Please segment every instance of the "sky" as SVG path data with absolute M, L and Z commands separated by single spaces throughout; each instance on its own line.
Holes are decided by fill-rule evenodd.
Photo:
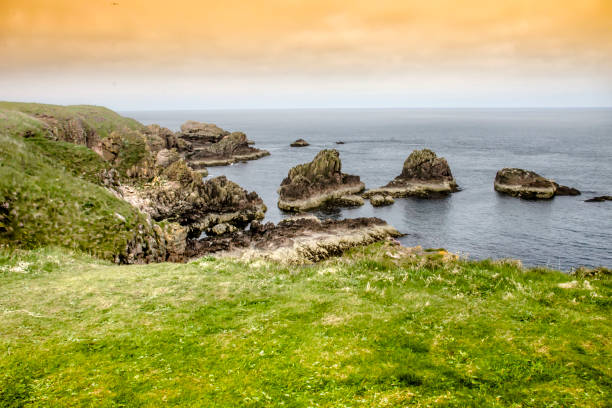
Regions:
M 98 104 L 121 110 L 239 108 L 422 107 L 575 107 L 612 106 L 612 0 L 174 0 L 0 0 L 0 99 L 65 104 Z

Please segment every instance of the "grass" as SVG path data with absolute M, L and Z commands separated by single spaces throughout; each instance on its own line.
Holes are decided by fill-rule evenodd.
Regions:
M 123 200 L 118 199 L 108 191 L 94 183 L 99 172 L 107 166 L 94 152 L 85 147 L 67 143 L 50 141 L 38 135 L 27 139 L 0 134 L 0 244 L 9 244 L 13 247 L 34 248 L 49 245 L 60 246 L 86 252 L 105 259 L 113 259 L 117 255 L 125 254 L 127 244 L 138 234 L 138 226 L 143 225 L 145 231 L 151 230 L 145 217 Z
M 313 266 L 292 267 L 258 260 L 250 263 L 224 259 L 205 258 L 185 264 L 154 264 L 142 266 L 117 266 L 78 254 L 47 248 L 30 251 L 0 249 L 0 406 L 206 406 L 377 407 L 382 406 L 603 407 L 612 405 L 611 312 L 612 280 L 610 275 L 585 280 L 545 269 L 523 269 L 514 262 L 473 262 L 449 260 L 435 252 L 422 256 L 398 256 L 393 246 L 375 244 Z
M 140 130 L 145 126 L 133 119 L 124 117 L 113 111 L 105 107 L 89 105 L 74 105 L 66 106 L 32 103 L 6 102 L 0 101 L 0 116 L 3 112 L 20 112 L 29 117 L 39 115 L 49 115 L 61 120 L 79 119 L 88 127 L 95 130 L 101 138 L 107 138 L 113 131 L 125 129 L 132 130 Z M 0 133 L 3 127 L 7 127 L 7 124 L 0 124 Z

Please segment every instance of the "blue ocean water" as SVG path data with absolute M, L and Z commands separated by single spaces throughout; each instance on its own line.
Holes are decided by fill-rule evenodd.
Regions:
M 277 209 L 277 189 L 291 167 L 311 160 L 320 149 L 335 147 L 340 153 L 344 172 L 359 175 L 369 189 L 384 185 L 400 173 L 405 159 L 415 149 L 429 148 L 447 159 L 462 191 L 444 199 L 426 200 L 413 198 L 397 199 L 393 206 L 374 208 L 367 201 L 363 207 L 316 212 L 319 217 L 336 218 L 374 216 L 384 219 L 407 235 L 400 239 L 404 245 L 443 248 L 474 258 L 518 258 L 528 265 L 542 265 L 566 270 L 579 266 L 612 266 L 612 202 L 584 203 L 584 199 L 599 195 L 612 195 L 612 109 L 306 109 L 302 110 L 214 110 L 192 111 L 139 111 L 122 113 L 146 124 L 156 123 L 174 130 L 187 120 L 211 122 L 231 131 L 243 131 L 258 147 L 271 151 L 271 156 L 256 161 L 209 169 L 211 176 L 224 175 L 249 190 L 255 190 L 267 204 L 266 220 L 277 222 L 288 215 Z M 518 167 L 534 171 L 559 183 L 578 188 L 583 194 L 577 197 L 558 197 L 549 201 L 525 201 L 497 194 L 492 187 L 495 173 L 503 167 Z M 298 138 L 305 138 L 311 146 L 303 148 L 290 148 L 289 143 Z

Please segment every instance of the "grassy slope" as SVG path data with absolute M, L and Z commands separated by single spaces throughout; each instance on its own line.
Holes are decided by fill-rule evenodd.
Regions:
M 112 259 L 115 254 L 123 253 L 127 242 L 137 233 L 137 225 L 146 223 L 145 217 L 125 202 L 118 199 L 109 192 L 95 184 L 99 181 L 98 173 L 109 166 L 98 155 L 88 148 L 70 143 L 54 141 L 45 138 L 42 125 L 37 119 L 18 111 L 8 109 L 8 105 L 18 105 L 27 110 L 39 109 L 48 112 L 68 114 L 70 109 L 94 110 L 94 107 L 56 107 L 49 105 L 0 103 L 0 243 L 8 243 L 17 247 L 32 248 L 51 244 L 84 251 L 106 259 Z M 27 129 L 34 136 L 26 138 L 21 137 Z M 116 214 L 122 215 L 127 222 L 120 221 Z M 107 111 L 100 108 L 102 113 Z
M 572 289 L 558 286 L 575 278 L 547 270 L 523 270 L 510 263 L 440 261 L 433 258 L 395 259 L 380 243 L 311 267 L 286 267 L 261 261 L 248 264 L 226 260 L 204 259 L 183 265 L 116 266 L 55 250 L 0 253 L 0 405 L 9 401 L 36 406 L 158 406 L 166 403 L 182 406 L 462 406 L 612 406 L 611 314 L 612 278 L 579 280 Z
M 89 105 L 73 105 L 67 106 L 43 104 L 31 103 L 7 102 L 0 101 L 0 112 L 5 111 L 14 111 L 21 112 L 28 115 L 34 115 L 41 114 L 50 115 L 59 119 L 64 119 L 79 118 L 98 133 L 102 139 L 107 137 L 112 131 L 123 128 L 134 130 L 139 130 L 143 128 L 143 125 L 133 119 L 124 117 L 113 111 L 104 107 Z

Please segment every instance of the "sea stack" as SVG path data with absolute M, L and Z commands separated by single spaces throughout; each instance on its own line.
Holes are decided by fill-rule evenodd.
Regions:
M 367 198 L 373 197 L 378 195 L 383 196 L 399 197 L 414 196 L 424 198 L 431 198 L 445 196 L 451 193 L 459 191 L 456 181 L 453 177 L 449 166 L 445 158 L 437 157 L 435 153 L 427 148 L 422 150 L 414 150 L 405 161 L 400 175 L 383 187 L 376 189 L 367 191 L 363 196 Z
M 184 146 L 181 151 L 188 164 L 195 170 L 199 170 L 206 167 L 228 165 L 236 162 L 259 159 L 270 154 L 268 151 L 251 147 L 250 142 L 245 134 L 241 132 L 229 132 L 213 124 L 202 123 L 194 121 L 188 121 L 181 126 L 181 131 L 177 133 L 177 137 L 184 142 Z
M 287 177 L 283 180 L 278 191 L 279 195 L 278 207 L 286 211 L 299 212 L 327 205 L 363 205 L 363 198 L 352 195 L 364 191 L 365 185 L 360 180 L 359 176 L 345 174 L 341 172 L 341 162 L 338 151 L 334 149 L 321 150 L 311 162 L 293 167 L 289 172 Z
M 557 195 L 580 195 L 580 191 L 574 188 L 560 185 L 550 179 L 545 178 L 534 172 L 517 168 L 505 168 L 497 172 L 494 183 L 494 189 L 498 192 L 519 198 L 528 199 L 550 199 Z
M 301 139 L 298 139 L 289 145 L 292 147 L 304 147 L 309 146 L 309 143 L 303 139 L 299 138 Z

